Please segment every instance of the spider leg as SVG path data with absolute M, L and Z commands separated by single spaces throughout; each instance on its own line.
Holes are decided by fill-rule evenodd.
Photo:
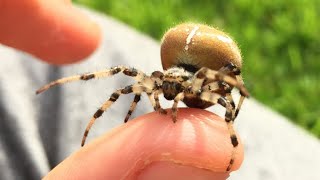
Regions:
M 233 146 L 233 148 L 230 161 L 229 160 L 229 164 L 226 170 L 229 172 L 234 162 L 235 154 L 235 148 L 239 145 L 238 140 L 233 127 L 233 120 L 234 108 L 230 103 L 229 101 L 219 94 L 211 92 L 205 91 L 199 95 L 202 100 L 206 101 L 211 102 L 214 104 L 218 103 L 219 104 L 226 108 L 225 119 L 225 123 L 226 121 L 227 125 L 230 137 L 231 143 Z
M 240 109 L 242 105 L 245 98 L 245 96 L 241 95 L 236 109 L 235 114 L 235 118 L 238 116 L 239 112 Z
M 150 92 L 151 93 L 147 93 L 147 95 L 152 105 L 152 106 L 156 112 L 156 103 L 154 98 L 155 97 L 151 95 L 154 95 Z
M 227 94 L 225 95 L 227 100 L 228 100 L 233 109 L 235 109 L 236 108 L 233 98 L 231 94 L 231 92 L 227 92 L 229 93 L 225 93 Z M 237 115 L 236 110 L 233 112 L 232 121 L 234 121 Z
M 223 89 L 226 93 L 225 95 L 227 99 L 230 103 L 233 108 L 235 108 L 235 104 L 232 96 L 231 95 L 232 87 L 231 87 L 226 83 L 222 81 L 217 81 L 210 83 L 206 85 L 202 88 L 202 91 L 208 91 L 213 92 L 219 89 Z M 236 117 L 237 111 L 235 111 L 233 117 L 233 121 Z M 239 112 L 239 109 L 238 110 Z
M 229 63 L 227 64 L 218 70 L 221 72 L 224 72 L 226 74 L 232 73 L 236 76 L 239 76 L 241 74 L 241 70 L 235 65 L 233 63 Z
M 167 114 L 167 111 L 162 108 L 159 101 L 159 93 L 161 93 L 161 91 L 159 90 L 155 90 L 153 94 L 153 97 L 151 91 L 150 93 L 148 92 L 147 94 L 149 99 L 152 104 L 153 107 L 155 111 L 157 111 L 162 114 Z M 124 121 L 126 123 L 134 110 L 136 106 L 136 105 L 140 100 L 140 94 L 136 94 L 136 95 L 133 102 L 132 103 L 126 117 Z M 150 80 L 155 82 L 155 74 L 155 73 L 159 74 L 157 72 L 162 73 L 158 71 L 155 71 L 154 73 L 153 71 L 151 78 L 150 77 L 149 82 Z M 145 82 L 145 86 L 146 85 L 149 83 L 147 79 Z M 154 87 L 153 88 L 154 90 Z
M 131 85 L 127 86 L 124 88 L 119 89 L 114 92 L 107 101 L 103 103 L 103 104 L 94 114 L 90 120 L 87 126 L 83 136 L 81 146 L 84 146 L 86 139 L 91 128 L 97 118 L 101 117 L 104 112 L 118 99 L 120 95 L 125 94 L 133 93 L 136 94 L 141 94 L 141 92 L 145 91 L 145 87 L 142 86 L 138 84 L 134 84 L 136 85 Z
M 203 86 L 201 89 L 203 91 L 207 91 L 214 92 L 218 90 L 222 90 L 221 89 L 228 93 L 231 93 L 232 89 L 232 87 L 228 84 L 222 81 L 216 81 L 212 82 Z
M 202 86 L 205 79 L 212 80 L 221 81 L 225 82 L 230 85 L 235 87 L 238 88 L 241 94 L 247 97 L 249 96 L 249 94 L 247 90 L 243 85 L 243 84 L 232 77 L 223 73 L 222 72 L 209 69 L 210 68 L 203 67 L 203 68 L 196 72 L 195 77 L 196 77 L 193 82 L 192 89 L 194 92 L 201 89 Z
M 233 73 L 235 76 L 237 81 L 241 83 L 242 85 L 244 84 L 241 75 L 240 77 L 241 71 L 237 66 L 236 66 L 232 63 L 230 63 L 226 65 L 219 70 L 219 71 L 223 72 L 227 74 L 229 73 Z M 241 94 L 235 113 L 235 117 L 233 118 L 236 118 L 239 112 L 239 110 L 240 110 L 244 100 L 246 96 L 247 95 L 243 94 L 240 90 L 240 96 Z M 228 97 L 227 95 L 228 100 L 231 102 L 229 98 Z
M 132 113 L 135 109 L 137 104 L 140 100 L 141 98 L 141 94 L 136 94 L 133 101 L 127 114 L 124 120 L 124 123 L 126 123 L 129 119 L 132 114 Z
M 71 82 L 76 81 L 82 80 L 85 81 L 97 78 L 99 78 L 111 76 L 120 73 L 118 72 L 123 72 L 125 75 L 130 76 L 134 78 L 138 81 L 142 81 L 146 76 L 143 72 L 136 69 L 123 66 L 117 66 L 103 70 L 95 72 L 87 73 L 81 75 L 77 75 L 63 78 L 55 80 L 45 85 L 36 91 L 36 94 L 42 93 L 43 92 L 54 86 Z
M 158 90 L 152 93 L 150 92 L 151 93 L 147 93 L 147 95 L 151 103 L 154 110 L 155 111 L 156 111 L 162 114 L 167 114 L 166 110 L 162 109 L 159 102 L 158 91 Z
M 154 109 L 162 114 L 167 114 L 167 111 L 162 108 L 160 104 L 159 97 L 159 95 L 160 91 L 158 90 L 154 92 L 155 107 Z
M 177 110 L 178 102 L 183 100 L 184 96 L 184 92 L 180 92 L 174 99 L 174 102 L 172 108 L 172 119 L 174 123 L 177 121 Z
M 154 89 L 153 98 L 151 97 L 151 93 L 149 97 L 152 101 L 154 110 L 160 112 L 162 114 L 167 114 L 166 110 L 163 109 L 160 104 L 159 98 L 159 94 L 163 93 L 162 92 L 159 84 L 162 84 L 163 79 L 164 75 L 163 72 L 159 71 L 155 71 L 151 74 L 150 78 L 154 83 Z

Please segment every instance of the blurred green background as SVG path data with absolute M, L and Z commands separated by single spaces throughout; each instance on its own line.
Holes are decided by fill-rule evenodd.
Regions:
M 247 86 L 253 97 L 289 118 L 296 123 L 305 128 L 320 138 L 320 109 L 319 105 L 320 83 L 320 27 L 319 23 L 320 13 L 320 0 L 283 0 L 271 1 L 249 0 L 232 0 L 228 1 L 214 0 L 150 0 L 146 1 L 138 0 L 74 0 L 74 2 L 87 6 L 112 16 L 159 40 L 167 29 L 181 22 L 190 21 L 205 23 L 222 29 L 232 35 L 241 48 L 244 59 L 243 75 Z

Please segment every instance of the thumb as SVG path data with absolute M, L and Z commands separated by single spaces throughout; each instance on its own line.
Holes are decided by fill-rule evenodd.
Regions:
M 226 124 L 223 119 L 207 111 L 198 109 L 179 109 L 177 122 L 173 124 L 170 115 L 163 115 L 155 112 L 144 115 L 114 129 L 85 146 L 65 160 L 50 172 L 44 179 L 136 179 L 140 180 L 175 179 L 212 179 L 223 180 L 227 178 L 230 173 L 225 171 L 229 164 L 233 147 L 230 141 L 230 136 L 228 132 Z M 243 159 L 243 147 L 241 143 L 235 149 L 235 159 L 231 170 L 238 169 Z

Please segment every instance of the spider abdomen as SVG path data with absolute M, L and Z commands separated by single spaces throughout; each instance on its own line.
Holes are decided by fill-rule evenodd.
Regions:
M 194 65 L 200 68 L 203 67 L 207 67 L 213 70 L 218 70 L 225 65 L 229 63 L 232 63 L 241 69 L 242 65 L 242 60 L 239 48 L 233 39 L 224 32 L 212 27 L 205 25 L 201 24 L 189 23 L 185 23 L 177 26 L 168 30 L 163 37 L 161 47 L 161 55 L 162 65 L 164 69 L 168 69 L 174 65 L 182 64 L 180 63 Z

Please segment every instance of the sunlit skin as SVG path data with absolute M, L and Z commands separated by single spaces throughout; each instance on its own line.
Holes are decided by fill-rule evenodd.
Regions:
M 64 178 L 82 180 L 91 179 L 101 179 L 150 180 L 165 179 L 172 180 L 177 179 L 192 180 L 196 179 L 211 180 L 222 180 L 227 178 L 230 174 L 224 170 L 228 164 L 233 147 L 229 142 L 228 134 L 228 130 L 223 119 L 210 112 L 199 109 L 182 108 L 179 112 L 179 121 L 172 123 L 171 116 L 161 114 L 154 112 L 143 115 L 110 131 L 92 141 L 66 159 L 49 173 L 45 179 L 62 179 Z M 231 171 L 238 169 L 243 161 L 243 146 L 240 141 L 235 157 L 235 161 Z
M 73 7 L 70 0 L 0 0 L 0 43 L 5 45 L 10 46 L 36 56 L 40 60 L 45 61 L 51 64 L 68 64 L 80 61 L 92 54 L 98 46 L 101 39 L 101 32 L 98 25 L 77 8 Z

